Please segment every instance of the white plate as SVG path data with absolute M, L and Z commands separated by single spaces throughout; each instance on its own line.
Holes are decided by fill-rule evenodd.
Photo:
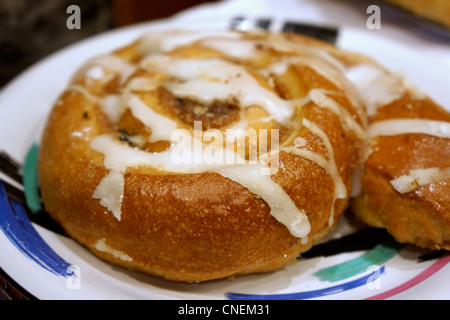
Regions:
M 296 264 L 274 273 L 241 277 L 233 280 L 220 280 L 197 284 L 186 284 L 174 283 L 137 273 L 133 273 L 101 261 L 71 239 L 64 237 L 33 223 L 32 225 L 41 237 L 28 244 L 31 249 L 24 248 L 11 240 L 11 236 L 22 237 L 22 233 L 14 234 L 13 228 L 0 233 L 0 267 L 26 290 L 39 299 L 254 299 L 439 299 L 450 299 L 450 290 L 441 284 L 450 283 L 450 259 L 448 255 L 418 263 L 419 257 L 429 252 L 408 246 L 395 251 L 392 247 L 382 245 L 369 249 L 301 260 Z M 178 28 L 177 20 L 167 20 L 108 32 L 73 45 L 40 62 L 15 79 L 0 93 L 0 150 L 4 150 L 14 158 L 22 161 L 31 145 L 38 142 L 49 110 L 75 70 L 89 58 L 97 54 L 108 52 L 130 42 L 145 31 Z M 440 103 L 449 108 L 450 104 L 443 83 L 450 83 L 450 73 L 444 72 L 441 67 L 423 58 L 411 49 L 371 34 L 345 28 L 341 34 L 338 44 L 343 48 L 356 50 L 375 57 L 392 69 L 403 73 Z M 330 237 L 338 238 L 355 231 L 344 218 Z M 191 28 L 223 28 L 213 21 L 189 26 Z M 50 265 L 45 255 L 53 250 L 62 264 Z M 5 212 L 0 212 L 0 223 L 5 227 Z M 337 268 L 338 273 L 334 273 L 328 268 Z M 29 236 L 22 245 L 26 247 Z M 64 271 L 70 265 L 69 271 Z

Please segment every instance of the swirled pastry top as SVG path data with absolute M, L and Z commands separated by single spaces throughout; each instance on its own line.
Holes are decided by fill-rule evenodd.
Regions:
M 334 201 L 346 198 L 349 194 L 335 161 L 335 149 L 327 132 L 302 114 L 304 106 L 312 104 L 335 114 L 344 129 L 362 140 L 366 134 L 366 101 L 362 100 L 359 89 L 350 81 L 349 68 L 343 55 L 335 48 L 310 39 L 296 41 L 294 35 L 231 31 L 215 32 L 173 31 L 147 34 L 133 44 L 115 53 L 94 58 L 76 74 L 69 88 L 100 104 L 103 113 L 114 129 L 92 138 L 91 148 L 104 155 L 104 165 L 110 172 L 98 185 L 93 195 L 120 220 L 125 171 L 131 167 L 143 166 L 169 173 L 194 173 L 212 171 L 239 183 L 267 202 L 274 217 L 288 228 L 292 235 L 305 239 L 311 229 L 307 216 L 270 176 L 277 170 L 277 156 L 284 152 L 294 154 L 314 162 L 326 171 L 334 183 Z M 291 68 L 300 68 L 306 77 L 312 73 L 327 81 L 312 80 L 306 85 L 288 79 L 295 76 Z M 303 128 L 314 136 L 314 141 L 308 141 L 298 134 Z M 385 100 L 396 94 L 394 89 L 382 94 Z M 73 132 L 81 139 L 87 132 Z M 330 214 L 330 224 L 333 224 L 333 203 Z M 319 146 L 312 149 L 311 142 Z

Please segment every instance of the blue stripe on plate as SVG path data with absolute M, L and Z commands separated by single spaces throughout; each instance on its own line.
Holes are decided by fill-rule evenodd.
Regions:
M 227 293 L 226 296 L 228 299 L 235 300 L 304 300 L 326 296 L 341 293 L 345 291 L 351 290 L 368 284 L 378 279 L 381 275 L 385 273 L 385 266 L 380 267 L 380 268 L 365 276 L 352 281 L 347 282 L 342 284 L 317 290 L 293 293 L 283 294 L 269 294 L 265 295 L 233 293 Z
M 74 276 L 70 268 L 71 264 L 67 262 L 54 251 L 42 238 L 37 232 L 32 225 L 23 206 L 9 199 L 6 193 L 3 183 L 0 182 L 0 229 L 17 249 L 28 258 L 53 274 L 65 277 Z

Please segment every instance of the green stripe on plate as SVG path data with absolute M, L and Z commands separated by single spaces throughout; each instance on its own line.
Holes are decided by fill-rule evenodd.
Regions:
M 39 145 L 33 144 L 27 154 L 23 167 L 23 171 L 22 176 L 25 195 L 27 205 L 32 212 L 36 213 L 43 209 L 40 200 L 38 180 L 37 169 L 37 162 L 39 151 Z
M 368 268 L 374 266 L 378 266 L 384 263 L 393 257 L 402 249 L 404 245 L 398 243 L 391 239 L 381 244 L 377 245 L 372 249 L 361 256 L 351 260 L 329 267 L 317 271 L 314 275 L 323 281 L 335 282 L 354 276 L 363 272 L 367 272 Z

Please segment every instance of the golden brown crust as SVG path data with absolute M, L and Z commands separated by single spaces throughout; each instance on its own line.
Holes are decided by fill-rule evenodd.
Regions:
M 103 163 L 104 157 L 89 146 L 93 138 L 105 132 L 116 132 L 117 128 L 109 122 L 97 103 L 79 91 L 69 89 L 60 98 L 51 113 L 41 143 L 38 169 L 42 196 L 45 208 L 54 219 L 61 224 L 69 235 L 86 246 L 103 259 L 125 267 L 177 281 L 201 281 L 248 273 L 272 271 L 294 262 L 300 253 L 307 250 L 335 226 L 347 205 L 348 197 L 336 200 L 333 225 L 329 224 L 334 188 L 334 181 L 325 170 L 313 161 L 282 151 L 279 158 L 279 170 L 272 178 L 308 216 L 312 228 L 306 243 L 291 234 L 287 228 L 273 217 L 269 206 L 265 201 L 238 183 L 213 172 L 189 173 L 170 173 L 147 167 L 129 167 L 125 173 L 121 220 L 116 219 L 92 194 L 108 172 Z M 336 165 L 349 194 L 352 174 L 361 156 L 362 139 L 353 132 L 344 129 L 338 115 L 311 102 L 296 115 L 298 123 L 305 116 L 326 132 L 333 148 Z M 358 118 L 355 108 L 346 97 L 346 92 L 310 68 L 299 67 L 302 71 L 294 74 L 305 87 L 331 90 L 340 93 L 339 101 L 362 126 L 365 120 Z M 302 136 L 308 141 L 306 148 L 328 158 L 325 146 L 314 134 L 303 128 L 299 131 L 289 129 L 283 137 L 282 144 L 291 145 L 295 137 Z M 94 94 L 115 93 L 120 87 L 116 77 L 106 83 L 87 81 L 80 72 L 73 82 Z M 218 112 L 219 123 L 209 122 L 211 127 L 221 127 L 234 119 L 235 106 L 227 104 L 211 106 L 208 112 Z M 189 128 L 195 118 L 189 106 L 186 111 L 174 106 L 166 113 L 175 120 L 181 112 L 185 117 L 177 120 L 180 125 Z M 136 60 L 135 44 L 116 52 L 124 59 Z M 278 77 L 279 91 L 295 95 L 294 91 L 286 89 L 293 83 Z M 177 51 L 176 54 L 201 54 L 205 52 L 195 47 Z M 135 129 L 134 120 L 122 118 L 121 127 Z M 160 92 L 160 107 L 169 105 Z M 308 44 L 310 40 L 298 37 L 296 41 Z M 101 240 L 107 248 L 98 246 Z M 189 103 L 178 101 L 182 106 Z
M 373 151 L 365 163 L 361 182 L 362 188 L 361 194 L 354 199 L 351 206 L 356 215 L 369 225 L 387 229 L 397 241 L 435 250 L 440 249 L 450 250 L 450 179 L 442 179 L 438 182 L 420 186 L 412 192 L 402 194 L 395 190 L 390 181 L 403 175 L 407 175 L 410 170 L 433 168 L 450 168 L 450 140 L 425 134 L 403 134 L 394 136 L 377 137 L 371 143 Z M 391 119 L 421 119 L 450 122 L 450 114 L 428 98 L 416 97 L 407 92 L 403 97 L 379 109 L 377 113 L 369 119 L 371 123 Z

